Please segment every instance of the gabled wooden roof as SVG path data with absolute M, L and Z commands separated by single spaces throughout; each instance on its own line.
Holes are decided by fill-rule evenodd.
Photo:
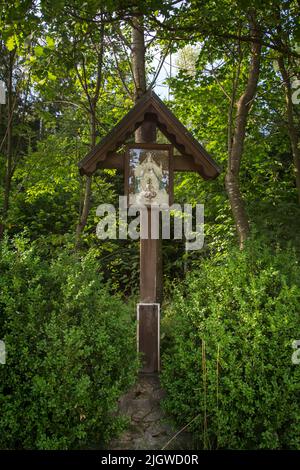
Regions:
M 220 171 L 219 167 L 204 148 L 191 134 L 152 90 L 145 94 L 125 116 L 78 164 L 81 174 L 92 175 L 99 168 L 106 168 L 105 161 L 110 160 L 109 168 L 115 167 L 122 168 L 122 164 L 117 162 L 123 157 L 116 154 L 117 149 L 126 142 L 126 141 L 143 122 L 148 121 L 155 122 L 157 126 L 161 131 L 180 153 L 183 157 L 177 157 L 179 163 L 173 168 L 183 171 L 197 171 L 205 179 L 214 179 L 219 175 Z

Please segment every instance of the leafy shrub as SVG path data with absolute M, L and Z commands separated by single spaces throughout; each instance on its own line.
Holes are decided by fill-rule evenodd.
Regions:
M 74 254 L 62 253 L 57 259 L 50 261 L 41 260 L 33 248 L 28 249 L 22 240 L 17 240 L 12 248 L 6 243 L 2 243 L 0 253 L 1 289 L 0 310 L 0 338 L 5 340 L 7 353 L 7 364 L 0 366 L 0 448 L 64 449 L 81 447 L 96 442 L 101 445 L 111 437 L 123 425 L 114 414 L 118 397 L 134 380 L 137 368 L 134 323 L 130 317 L 130 309 L 119 298 L 110 295 L 97 270 L 98 264 L 92 251 L 80 259 Z
M 162 383 L 167 392 L 165 403 L 166 410 L 173 415 L 179 426 L 191 422 L 190 427 L 200 448 L 231 448 L 235 449 L 280 448 L 300 449 L 300 366 L 292 363 L 292 340 L 300 338 L 300 268 L 294 253 L 288 250 L 272 253 L 267 248 L 251 245 L 243 252 L 235 252 L 222 265 L 209 261 L 203 262 L 200 270 L 190 273 L 183 287 L 175 289 L 173 301 L 164 319 L 165 339 L 165 352 L 163 356 Z

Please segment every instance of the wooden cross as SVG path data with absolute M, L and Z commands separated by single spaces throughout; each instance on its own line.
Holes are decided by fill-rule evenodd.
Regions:
M 197 171 L 206 181 L 216 178 L 220 172 L 220 168 L 203 147 L 190 133 L 152 90 L 144 95 L 118 124 L 105 136 L 99 144 L 84 157 L 78 164 L 80 173 L 90 176 L 98 169 L 119 169 L 125 173 L 125 193 L 130 199 L 130 170 L 129 165 L 130 153 L 128 149 L 133 148 L 138 148 L 151 151 L 172 147 L 169 156 L 169 178 L 168 182 L 169 202 L 172 202 L 173 176 L 173 171 Z M 161 239 L 151 239 L 150 202 L 148 212 L 148 239 L 140 239 L 140 302 L 137 307 L 137 317 L 138 323 L 137 338 L 138 350 L 143 356 L 143 365 L 142 372 L 151 373 L 159 371 L 160 365 L 160 307 L 162 296 L 162 264 Z M 122 154 L 116 152 L 127 140 L 139 127 L 143 128 L 141 141 L 127 148 L 127 152 Z M 153 181 L 144 182 L 144 195 L 148 201 L 154 199 L 158 192 L 153 185 Z M 155 141 L 156 127 L 168 138 L 170 146 L 159 145 Z M 173 148 L 177 150 L 178 154 L 173 155 Z

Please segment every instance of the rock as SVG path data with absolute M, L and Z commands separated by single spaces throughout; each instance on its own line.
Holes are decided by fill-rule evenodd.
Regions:
M 153 406 L 152 399 L 148 399 L 144 398 L 145 399 L 140 399 L 132 401 L 129 405 L 128 408 L 128 413 L 126 413 L 131 415 L 133 419 L 138 420 L 136 419 L 141 419 L 151 412 L 153 408 Z
M 151 425 L 147 428 L 147 432 L 148 432 L 153 436 L 157 436 L 161 435 L 165 436 L 168 435 L 172 435 L 172 430 L 171 426 L 165 423 L 163 423 L 160 421 L 161 422 L 156 422 L 149 424 Z
M 148 414 L 144 417 L 144 421 L 147 423 L 148 422 L 152 422 L 161 420 L 163 417 L 163 415 L 160 409 L 155 409 L 155 410 Z
M 165 444 L 171 439 L 175 432 L 167 422 L 164 413 L 160 407 L 160 402 L 165 394 L 160 385 L 158 375 L 154 374 L 152 375 L 141 375 L 137 384 L 126 394 L 119 401 L 118 413 L 127 416 L 130 421 L 128 428 L 119 438 L 113 440 L 109 448 L 113 450 L 120 449 L 143 449 L 147 450 L 162 449 Z

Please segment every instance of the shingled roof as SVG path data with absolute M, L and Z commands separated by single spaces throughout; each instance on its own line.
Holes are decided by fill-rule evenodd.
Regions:
M 196 171 L 206 180 L 216 178 L 220 173 L 220 168 L 204 148 L 191 134 L 152 90 L 146 93 L 122 119 L 78 164 L 79 168 L 81 174 L 92 175 L 99 168 L 105 168 L 105 161 L 115 154 L 114 162 L 122 158 L 122 154 L 116 157 L 115 153 L 126 141 L 143 122 L 150 121 L 154 122 L 160 130 L 181 154 L 181 161 L 178 167 L 181 171 L 187 171 L 191 170 Z M 122 164 L 115 166 L 122 168 Z

